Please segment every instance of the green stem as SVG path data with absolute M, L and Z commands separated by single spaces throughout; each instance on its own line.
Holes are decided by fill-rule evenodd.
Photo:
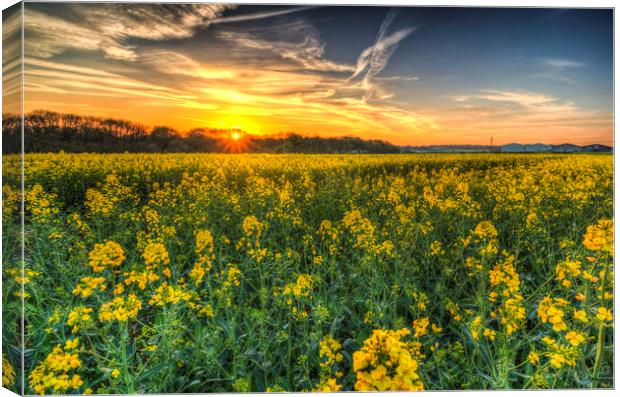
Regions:
M 122 332 L 121 344 L 122 354 L 122 359 L 123 375 L 126 387 L 127 387 L 127 394 L 134 394 L 135 390 L 133 386 L 133 383 L 130 378 L 128 363 L 127 358 L 127 348 L 126 350 L 128 339 L 128 322 L 125 320 L 124 325 Z
M 598 380 L 599 375 L 602 364 L 602 359 L 604 351 L 605 324 L 605 320 L 602 320 L 599 326 L 598 338 L 597 345 L 595 363 L 593 373 L 593 377 L 592 388 L 596 387 Z M 608 257 L 607 259 L 605 269 L 602 280 L 601 289 L 601 301 L 600 306 L 605 308 L 605 289 L 610 262 Z

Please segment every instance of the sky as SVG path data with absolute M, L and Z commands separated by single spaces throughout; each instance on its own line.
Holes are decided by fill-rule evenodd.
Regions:
M 175 4 L 25 3 L 25 55 L 24 96 L 26 112 L 41 109 L 131 120 L 150 126 L 169 126 L 183 131 L 198 127 L 239 128 L 256 135 L 289 132 L 325 136 L 352 135 L 367 139 L 381 139 L 400 145 L 484 144 L 533 143 L 613 144 L 613 13 L 607 9 L 397 7 L 194 4 Z M 6 43 L 20 25 L 3 15 L 3 39 Z M 8 49 L 4 55 L 5 86 L 9 86 L 16 62 L 6 62 Z

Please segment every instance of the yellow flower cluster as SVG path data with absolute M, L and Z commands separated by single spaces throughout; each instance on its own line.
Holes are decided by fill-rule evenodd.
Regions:
M 350 232 L 354 238 L 352 247 L 363 250 L 367 255 L 380 255 L 384 254 L 389 256 L 393 253 L 394 247 L 393 243 L 388 240 L 378 244 L 375 237 L 375 228 L 370 220 L 370 219 L 363 217 L 359 209 L 355 209 L 346 213 L 343 219 L 343 223 Z
M 588 226 L 587 230 L 583 237 L 583 245 L 590 250 L 606 252 L 613 256 L 614 252 L 613 242 L 614 238 L 614 229 L 613 220 L 602 219 L 597 222 L 597 224 Z
M 313 390 L 313 392 L 337 392 L 341 390 L 342 390 L 342 385 L 338 384 L 336 379 L 334 378 L 327 378 L 319 383 Z
M 342 348 L 342 344 L 328 335 L 321 340 L 320 345 L 320 349 L 319 353 L 320 357 L 325 360 L 321 363 L 321 367 L 331 367 L 334 363 L 341 362 L 344 358 L 340 350 Z
M 209 304 L 201 305 L 203 304 L 195 303 L 190 301 L 189 303 L 188 301 L 188 306 L 192 309 L 196 311 L 196 312 L 199 317 L 204 317 L 209 318 L 214 316 L 214 312 L 212 306 Z
M 82 306 L 78 306 L 69 312 L 67 319 L 67 325 L 72 327 L 71 333 L 77 333 L 81 327 L 87 327 L 92 325 L 92 316 L 89 314 L 93 312 L 93 309 Z
M 28 217 L 29 221 L 36 223 L 48 223 L 55 219 L 59 210 L 54 204 L 57 195 L 46 193 L 41 185 L 37 184 L 32 187 L 32 188 L 25 192 L 25 209 L 30 213 Z
M 561 345 L 551 338 L 546 335 L 543 340 L 549 350 L 546 354 L 544 355 L 550 359 L 549 362 L 552 367 L 559 369 L 566 365 L 571 366 L 576 366 L 576 357 L 578 354 L 577 350 L 575 350 L 575 346 L 569 346 Z M 574 341 L 581 339 L 577 336 L 578 337 L 570 338 Z
M 101 272 L 107 269 L 113 270 L 113 268 L 120 266 L 125 259 L 124 251 L 120 245 L 112 241 L 109 240 L 104 243 L 95 244 L 94 248 L 89 254 L 89 264 L 94 272 Z
M 9 387 L 15 382 L 16 376 L 15 370 L 11 364 L 6 357 L 4 353 L 2 355 L 2 387 Z
M 612 311 L 604 307 L 599 307 L 597 310 L 596 318 L 601 321 L 613 321 L 613 316 Z
M 564 287 L 569 287 L 573 284 L 567 277 L 575 278 L 581 275 L 582 271 L 581 262 L 576 260 L 571 260 L 568 257 L 566 260 L 557 264 L 555 269 L 556 273 L 556 280 L 560 281 Z
M 131 188 L 123 185 L 116 174 L 106 175 L 105 182 L 100 190 L 93 188 L 89 188 L 86 192 L 86 200 L 85 204 L 91 213 L 109 217 L 113 212 L 116 204 L 123 200 L 127 200 L 133 198 L 133 194 Z
M 189 301 L 193 298 L 192 294 L 184 290 L 179 286 L 168 285 L 168 283 L 164 282 L 156 289 L 155 293 L 151 298 L 149 302 L 150 305 L 163 306 L 168 303 L 172 304 L 176 304 L 182 301 Z
M 269 251 L 265 248 L 261 248 L 261 244 L 260 240 L 267 224 L 258 220 L 255 216 L 248 216 L 244 218 L 242 226 L 245 237 L 242 237 L 237 244 L 237 249 L 244 247 L 248 250 L 248 254 L 258 263 L 262 262 Z
M 448 311 L 454 320 L 458 322 L 462 320 L 462 315 L 459 307 L 457 303 L 453 301 L 446 297 L 445 302 L 445 307 Z
M 570 303 L 563 298 L 552 298 L 548 296 L 541 300 L 541 301 L 538 305 L 537 313 L 543 323 L 548 323 L 552 324 L 553 328 L 556 332 L 562 331 L 568 328 L 564 320 L 565 313 L 562 309 Z
M 342 347 L 341 343 L 329 335 L 325 335 L 321 340 L 319 346 L 320 348 L 319 355 L 322 360 L 320 364 L 320 380 L 313 390 L 317 392 L 332 392 L 342 390 L 342 385 L 337 383 L 337 379 L 343 376 L 343 372 L 337 368 L 344 359 L 344 357 L 340 351 Z
M 71 390 L 77 390 L 82 386 L 83 381 L 79 375 L 72 372 L 82 365 L 77 353 L 78 339 L 66 341 L 65 346 L 57 345 L 47 356 L 29 375 L 29 386 L 39 394 L 45 394 L 49 392 L 56 394 L 64 394 Z
M 86 199 L 85 204 L 88 209 L 94 214 L 100 214 L 105 216 L 109 215 L 112 211 L 114 207 L 116 200 L 106 198 L 104 194 L 100 191 L 93 188 L 89 188 L 86 192 Z
M 246 216 L 243 221 L 242 228 L 246 237 L 250 238 L 254 238 L 255 240 L 259 240 L 263 234 L 264 224 L 258 220 L 255 216 Z
M 296 298 L 305 297 L 309 296 L 312 289 L 313 279 L 312 275 L 306 274 L 300 274 L 295 283 L 290 283 L 285 286 L 282 292 L 283 296 L 289 297 L 287 302 L 289 305 L 292 304 L 292 297 Z
M 429 325 L 430 325 L 430 321 L 428 317 L 423 317 L 413 321 L 412 325 L 414 330 L 414 335 L 415 337 L 419 337 L 423 336 L 427 334 Z
M 504 254 L 504 259 L 498 263 L 489 272 L 489 281 L 493 290 L 489 295 L 489 300 L 496 301 L 500 296 L 502 300 L 498 309 L 498 313 L 501 319 L 501 323 L 504 327 L 507 335 L 511 334 L 522 327 L 526 315 L 523 303 L 523 297 L 520 292 L 520 279 L 514 264 L 514 256 Z
M 101 292 L 107 289 L 106 281 L 104 277 L 82 277 L 79 282 L 73 290 L 73 294 L 77 296 L 81 296 L 82 298 L 86 298 L 92 295 L 96 290 Z
M 213 254 L 214 252 L 214 247 L 212 234 L 207 230 L 199 230 L 196 234 L 195 238 L 196 242 L 195 252 L 198 257 L 189 275 L 190 278 L 196 286 L 199 286 L 207 272 L 211 270 L 213 262 L 215 258 Z
M 90 227 L 87 223 L 82 220 L 79 214 L 74 212 L 68 216 L 67 217 L 67 224 L 73 227 L 78 231 L 83 234 L 89 234 L 91 231 Z
M 411 333 L 408 329 L 395 330 L 384 330 L 380 329 L 373 331 L 372 335 L 364 341 L 362 348 L 353 354 L 353 369 L 356 373 L 355 391 L 384 391 L 388 390 L 399 391 L 406 391 L 423 390 L 423 384 L 417 372 L 418 368 L 418 363 L 413 357 L 409 346 L 402 339 Z
M 124 281 L 125 285 L 129 286 L 135 284 L 136 284 L 140 290 L 144 290 L 148 284 L 156 281 L 160 279 L 160 276 L 150 270 L 145 271 L 141 272 L 132 271 L 128 273 L 124 273 Z
M 339 237 L 339 233 L 337 228 L 333 226 L 332 222 L 328 220 L 323 220 L 319 227 L 318 234 L 322 237 L 323 241 L 327 244 L 327 248 L 330 255 L 334 255 L 338 251 L 339 247 L 338 242 Z
M 238 286 L 240 285 L 239 277 L 241 274 L 241 270 L 235 265 L 229 265 L 226 272 L 226 277 L 224 283 L 223 281 L 223 286 L 227 288 L 233 286 L 231 285 Z
M 474 229 L 473 233 L 477 238 L 482 239 L 488 238 L 491 239 L 495 238 L 497 235 L 497 230 L 491 222 L 487 221 L 481 221 Z
M 146 265 L 147 270 L 160 267 L 170 265 L 170 260 L 168 252 L 165 246 L 161 243 L 152 242 L 147 244 L 142 255 L 144 262 Z
M 20 283 L 26 284 L 30 283 L 31 279 L 37 277 L 41 275 L 39 272 L 26 268 L 23 269 L 23 278 L 22 275 L 22 268 L 6 268 L 8 269 L 3 269 L 3 273 L 13 278 L 15 282 Z
M 482 319 L 481 316 L 477 316 L 471 322 L 469 326 L 470 332 L 474 340 L 478 340 L 479 338 L 479 331 L 482 323 Z
M 19 209 L 21 196 L 20 189 L 14 189 L 8 184 L 4 184 L 2 187 L 2 215 L 4 220 L 7 221 L 13 218 L 13 214 L 15 214 Z
M 586 335 L 583 333 L 575 331 L 570 331 L 565 334 L 565 336 L 566 340 L 573 346 L 578 346 L 583 343 L 584 343 L 586 339 Z
M 108 322 L 115 321 L 124 322 L 131 318 L 136 317 L 142 306 L 142 302 L 133 294 L 130 294 L 126 297 L 115 297 L 112 301 L 102 305 L 99 311 L 99 320 Z
M 441 242 L 437 241 L 433 241 L 431 244 L 430 248 L 431 256 L 434 256 L 441 255 L 445 254 L 445 250 L 442 249 L 442 245 Z

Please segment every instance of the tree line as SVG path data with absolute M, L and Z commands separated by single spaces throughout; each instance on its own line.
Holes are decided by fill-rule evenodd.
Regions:
M 270 136 L 261 136 L 246 134 L 242 131 L 206 128 L 199 128 L 183 132 L 164 126 L 149 127 L 135 122 L 110 118 L 104 118 L 46 111 L 35 111 L 24 115 L 24 151 L 29 152 L 97 152 L 102 153 L 125 152 L 220 152 L 285 153 L 400 153 L 399 148 L 385 141 L 377 140 L 366 140 L 356 137 L 313 137 L 291 132 Z M 3 114 L 2 125 L 2 153 L 17 153 L 21 151 L 21 116 L 12 114 Z M 239 133 L 241 137 L 237 142 L 231 139 L 232 133 Z

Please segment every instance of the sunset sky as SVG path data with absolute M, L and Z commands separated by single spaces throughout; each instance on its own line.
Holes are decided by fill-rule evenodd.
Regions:
M 25 111 L 40 109 L 127 119 L 149 125 L 167 125 L 183 131 L 194 127 L 239 128 L 258 135 L 288 131 L 325 136 L 355 135 L 364 138 L 383 139 L 399 145 L 462 144 L 488 144 L 492 136 L 495 144 L 536 143 L 613 144 L 612 10 L 342 7 L 278 6 L 103 4 L 61 4 L 25 3 Z M 4 17 L 3 37 L 9 37 L 15 24 Z M 12 68 L 5 61 L 5 86 Z

